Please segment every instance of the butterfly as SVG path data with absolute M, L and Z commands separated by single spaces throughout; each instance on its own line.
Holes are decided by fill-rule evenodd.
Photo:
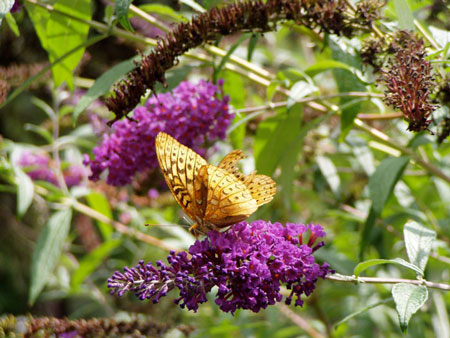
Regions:
M 271 201 L 276 192 L 275 183 L 270 177 L 263 175 L 257 175 L 256 171 L 248 175 L 242 174 L 236 166 L 237 162 L 246 157 L 241 150 L 235 150 L 226 155 L 217 166 L 211 165 L 202 157 L 194 151 L 182 144 L 166 133 L 160 132 L 157 136 L 155 142 L 156 153 L 162 172 L 169 187 L 176 200 L 183 210 L 195 223 L 188 230 L 197 237 L 201 234 L 205 235 L 211 230 L 218 230 L 247 219 L 259 206 Z

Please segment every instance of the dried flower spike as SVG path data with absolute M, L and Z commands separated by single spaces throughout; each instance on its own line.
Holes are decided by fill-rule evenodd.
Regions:
M 432 66 L 430 62 L 426 61 L 426 54 L 423 40 L 414 36 L 412 33 L 402 32 L 396 42 L 390 45 L 396 50 L 394 57 L 390 58 L 386 66 L 381 72 L 381 80 L 387 87 L 384 100 L 387 104 L 402 111 L 405 119 L 409 122 L 408 130 L 419 132 L 423 130 L 427 130 L 431 121 L 429 118 L 437 106 L 430 103 L 429 97 L 431 90 L 434 86 L 434 80 L 431 74 Z

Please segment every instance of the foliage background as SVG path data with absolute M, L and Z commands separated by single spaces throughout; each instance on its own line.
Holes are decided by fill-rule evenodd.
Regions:
M 376 283 L 358 283 L 323 280 L 301 309 L 278 305 L 256 314 L 239 310 L 234 316 L 220 312 L 212 298 L 195 314 L 179 308 L 172 302 L 176 295 L 169 294 L 157 304 L 139 301 L 132 296 L 119 299 L 108 294 L 106 280 L 116 270 L 135 265 L 138 260 L 155 261 L 166 257 L 168 248 L 185 249 L 194 241 L 170 192 L 162 191 L 156 199 L 147 198 L 148 182 L 138 182 L 120 189 L 108 186 L 102 181 L 91 183 L 85 178 L 67 191 L 42 181 L 31 181 L 17 164 L 21 151 L 39 149 L 50 154 L 55 172 L 82 162 L 82 154 L 90 154 L 101 137 L 94 133 L 92 115 L 101 116 L 102 122 L 113 118 L 102 103 L 91 104 L 83 94 L 91 87 L 100 95 L 108 92 L 112 84 L 132 68 L 136 50 L 148 53 L 155 44 L 155 38 L 175 23 L 188 20 L 195 12 L 224 4 L 220 1 L 204 1 L 198 4 L 189 1 L 152 3 L 136 0 L 128 10 L 128 1 L 78 1 L 75 6 L 69 1 L 26 0 L 21 11 L 4 17 L 0 31 L 0 79 L 9 81 L 11 89 L 0 110 L 2 142 L 0 212 L 2 219 L 0 255 L 0 309 L 3 331 L 15 320 L 6 314 L 77 319 L 99 318 L 132 321 L 138 317 L 146 323 L 162 323 L 159 333 L 167 336 L 262 337 L 334 336 L 395 337 L 403 335 L 392 296 L 392 278 L 414 279 L 422 278 L 439 284 L 437 288 L 424 288 L 418 312 L 411 318 L 406 335 L 412 337 L 448 337 L 450 297 L 448 292 L 450 255 L 450 193 L 449 142 L 438 144 L 432 132 L 411 133 L 399 113 L 383 103 L 383 86 L 370 66 L 361 64 L 361 44 L 373 34 L 373 30 L 350 39 L 296 25 L 289 21 L 278 23 L 277 31 L 262 35 L 246 33 L 223 37 L 216 44 L 204 45 L 182 57 L 179 64 L 167 72 L 168 88 L 156 87 L 157 92 L 171 90 L 182 80 L 225 79 L 224 89 L 237 115 L 226 139 L 211 146 L 209 161 L 215 164 L 232 148 L 242 149 L 250 158 L 243 163 L 244 172 L 253 168 L 276 179 L 279 191 L 274 201 L 258 210 L 251 218 L 285 222 L 321 223 L 327 232 L 326 245 L 315 258 L 328 262 L 339 274 L 352 276 L 356 265 L 366 260 L 401 258 L 414 264 L 407 248 L 424 242 L 423 236 L 410 244 L 404 234 L 405 223 L 414 220 L 421 230 L 427 227 L 437 239 L 422 249 L 431 254 L 423 277 L 402 264 L 382 264 L 364 271 L 365 276 L 378 278 Z M 412 28 L 425 40 L 436 81 L 448 75 L 449 46 L 448 5 L 435 1 L 398 0 L 387 2 L 375 27 L 385 33 Z M 436 97 L 439 108 L 434 111 L 430 129 L 438 134 L 449 112 L 449 105 Z M 14 64 L 18 67 L 12 77 L 7 72 Z M 135 32 L 127 31 L 128 15 Z M 58 59 L 81 45 L 79 49 L 66 58 Z M 46 67 L 49 61 L 55 64 L 51 74 Z M 156 17 L 156 26 L 149 24 Z

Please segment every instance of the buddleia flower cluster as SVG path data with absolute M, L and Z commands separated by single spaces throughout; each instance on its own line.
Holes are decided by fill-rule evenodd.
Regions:
M 108 281 L 108 286 L 112 294 L 122 296 L 128 292 L 132 292 L 141 300 L 151 300 L 156 303 L 171 290 L 178 289 L 180 296 L 174 301 L 182 307 L 196 312 L 200 304 L 207 301 L 207 294 L 216 286 L 217 290 L 215 301 L 222 311 L 234 313 L 237 309 L 247 309 L 256 312 L 283 300 L 286 304 L 303 305 L 303 296 L 309 296 L 314 290 L 319 277 L 324 279 L 328 273 L 334 273 L 326 262 L 321 265 L 316 262 L 313 253 L 325 244 L 320 239 L 326 235 L 321 226 L 287 223 L 285 227 L 279 223 L 273 223 L 260 220 L 251 223 L 243 222 L 234 225 L 226 232 L 211 231 L 205 239 L 197 241 L 189 248 L 189 252 L 171 252 L 167 259 L 168 264 L 159 261 L 155 264 L 142 261 L 134 268 L 125 267 L 123 272 L 116 271 Z M 288 295 L 284 298 L 281 292 L 283 285 L 288 291 Z
M 225 138 L 226 131 L 234 115 L 229 112 L 229 97 L 223 94 L 223 81 L 219 80 L 217 85 L 202 80 L 196 84 L 186 81 L 180 83 L 171 93 L 159 94 L 150 98 L 145 105 L 139 107 L 134 110 L 133 120 L 125 120 L 115 123 L 111 134 L 105 134 L 100 145 L 93 149 L 94 159 L 90 159 L 86 154 L 84 164 L 90 167 L 92 174 L 89 178 L 94 181 L 98 180 L 103 171 L 108 170 L 107 183 L 116 186 L 124 185 L 131 182 L 136 173 L 150 170 L 159 167 L 155 151 L 155 136 L 163 130 L 187 146 L 199 153 L 204 154 L 202 147 L 207 142 Z

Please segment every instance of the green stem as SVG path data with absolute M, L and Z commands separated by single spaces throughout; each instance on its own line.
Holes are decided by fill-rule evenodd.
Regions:
M 326 279 L 335 281 L 339 282 L 354 283 L 381 284 L 391 284 L 404 283 L 416 285 L 423 285 L 430 288 L 438 289 L 444 291 L 450 291 L 450 285 L 448 284 L 432 282 L 425 280 L 416 280 L 397 278 L 390 278 L 368 277 L 357 277 L 337 274 L 326 276 Z
M 450 184 L 450 177 L 448 176 L 438 168 L 429 162 L 426 161 L 419 157 L 415 152 L 408 148 L 400 145 L 392 140 L 385 134 L 380 131 L 365 124 L 359 119 L 355 119 L 354 124 L 357 128 L 369 134 L 374 138 L 383 143 L 388 145 L 393 148 L 398 150 L 404 154 L 409 156 L 419 165 L 431 173 L 439 177 L 445 181 Z

